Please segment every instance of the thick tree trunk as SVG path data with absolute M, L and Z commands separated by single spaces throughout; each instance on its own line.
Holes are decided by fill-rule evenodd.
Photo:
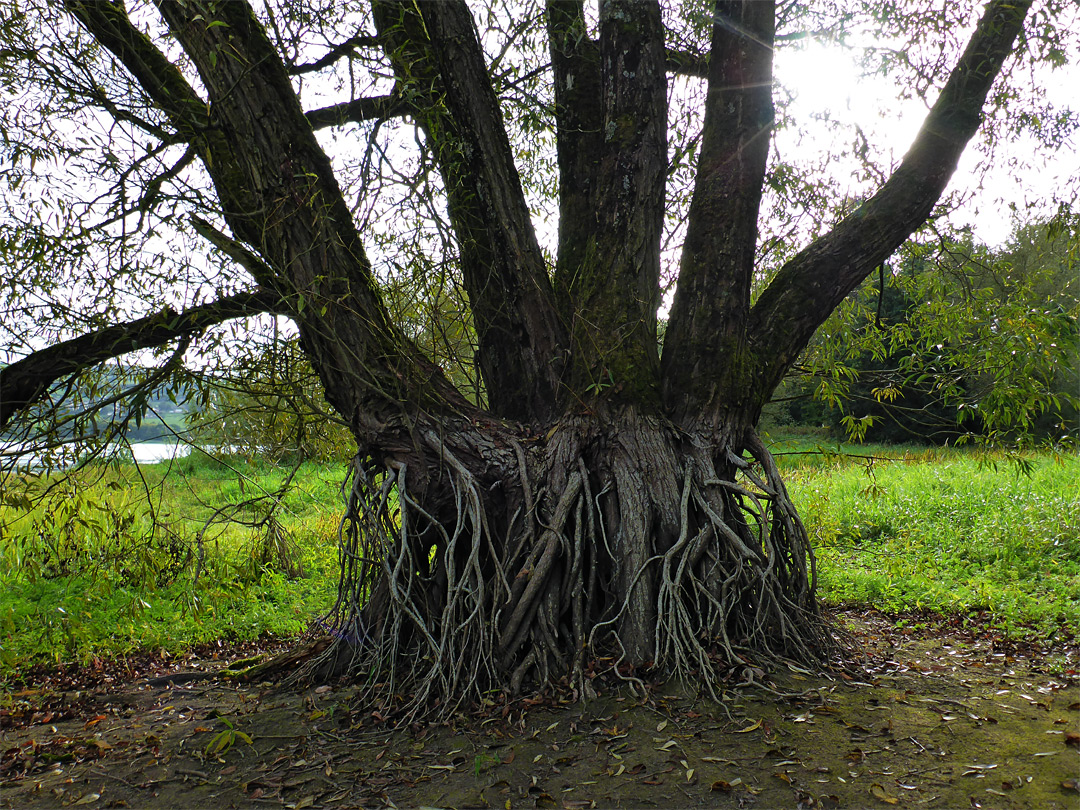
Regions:
M 769 453 L 751 431 L 734 430 L 726 444 L 681 430 L 663 419 L 622 408 L 612 412 L 565 418 L 542 437 L 457 426 L 421 432 L 419 448 L 378 463 L 358 458 L 354 466 L 349 513 L 342 544 L 343 592 L 328 622 L 340 642 L 311 667 L 342 666 L 346 649 L 357 671 L 391 673 L 391 694 L 411 694 L 410 709 L 430 709 L 435 701 L 479 699 L 487 689 L 570 679 L 574 688 L 588 692 L 587 660 L 604 660 L 620 675 L 650 667 L 699 680 L 710 690 L 720 673 L 716 663 L 786 659 L 819 666 L 834 647 L 815 600 L 812 557 L 807 537 Z

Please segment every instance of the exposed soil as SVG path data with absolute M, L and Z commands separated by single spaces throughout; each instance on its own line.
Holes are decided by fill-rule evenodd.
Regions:
M 258 807 L 674 807 L 839 808 L 888 806 L 1076 809 L 1080 804 L 1080 657 L 1074 645 L 1048 650 L 1007 644 L 990 632 L 949 619 L 921 622 L 919 630 L 896 631 L 893 618 L 847 611 L 839 617 L 869 654 L 865 680 L 831 680 L 792 670 L 765 678 L 766 686 L 731 686 L 719 703 L 697 698 L 689 683 L 654 689 L 646 700 L 625 690 L 580 703 L 565 695 L 483 708 L 452 723 L 392 731 L 373 707 L 356 705 L 353 687 L 343 684 L 297 692 L 269 683 L 239 685 L 213 678 L 159 677 L 179 667 L 187 672 L 216 668 L 252 652 L 245 648 L 204 648 L 192 659 L 166 664 L 157 658 L 73 671 L 36 672 L 31 682 L 6 693 L 0 706 L 0 805 L 15 807 Z

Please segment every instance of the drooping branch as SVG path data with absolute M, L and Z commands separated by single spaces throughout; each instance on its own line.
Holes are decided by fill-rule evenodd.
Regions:
M 376 0 L 372 3 L 376 24 L 399 81 L 413 98 L 418 120 L 434 150 L 446 189 L 449 213 L 461 255 L 462 272 L 479 344 L 479 361 L 491 410 L 499 416 L 514 419 L 543 419 L 553 414 L 559 393 L 563 338 L 544 261 L 535 235 L 499 107 L 470 12 L 460 0 L 417 4 L 395 0 Z
M 63 342 L 38 351 L 0 370 L 0 431 L 4 428 L 18 412 L 31 406 L 45 396 L 56 381 L 109 359 L 134 351 L 159 347 L 178 339 L 188 337 L 227 320 L 281 310 L 282 302 L 278 296 L 268 291 L 241 293 L 187 309 L 178 313 L 168 309 L 134 321 L 113 325 Z
M 701 409 L 739 408 L 737 397 L 743 387 L 734 380 L 745 361 L 745 334 L 757 238 L 757 223 L 773 122 L 772 67 L 775 3 L 758 0 L 718 1 L 715 5 L 703 130 L 694 191 L 690 208 L 678 283 L 665 341 L 663 364 L 665 404 L 678 416 L 692 411 L 700 418 L 716 418 Z
M 841 301 L 927 219 L 956 168 L 960 155 L 981 123 L 984 102 L 1023 25 L 1032 0 L 990 0 L 966 48 L 903 161 L 879 191 L 829 232 L 795 256 L 784 266 L 753 307 L 749 322 L 751 348 L 764 384 L 756 389 L 767 397 L 825 319 Z

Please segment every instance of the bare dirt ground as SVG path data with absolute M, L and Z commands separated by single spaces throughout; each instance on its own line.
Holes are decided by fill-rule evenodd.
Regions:
M 180 662 L 152 658 L 79 670 L 38 672 L 4 695 L 0 708 L 0 807 L 138 807 L 183 808 L 274 807 L 555 807 L 860 808 L 864 807 L 1025 808 L 1076 810 L 1080 803 L 1080 656 L 1074 644 L 1049 650 L 1005 642 L 993 633 L 954 619 L 926 617 L 922 629 L 898 631 L 892 619 L 852 610 L 837 617 L 868 655 L 862 679 L 829 679 L 794 670 L 763 677 L 766 685 L 732 685 L 718 702 L 698 698 L 692 684 L 658 686 L 646 697 L 614 689 L 584 704 L 559 695 L 484 708 L 449 723 L 393 731 L 374 708 L 356 703 L 354 687 L 343 684 L 297 692 L 269 682 L 240 685 L 211 677 L 163 679 L 173 669 L 213 671 L 251 648 L 207 648 Z

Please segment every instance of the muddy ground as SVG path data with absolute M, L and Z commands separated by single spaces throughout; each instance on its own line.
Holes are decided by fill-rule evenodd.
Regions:
M 159 677 L 171 669 L 212 670 L 248 651 L 236 648 L 204 649 L 192 660 L 167 662 L 160 659 L 72 671 L 43 672 L 4 695 L 0 710 L 0 806 L 7 807 L 442 807 L 624 807 L 823 808 L 901 807 L 1078 809 L 1080 803 L 1080 657 L 1074 644 L 1050 650 L 1007 643 L 993 633 L 949 619 L 934 619 L 918 630 L 896 630 L 893 618 L 849 611 L 840 615 L 861 649 L 872 653 L 861 680 L 829 679 L 791 670 L 765 678 L 767 686 L 732 686 L 718 703 L 697 698 L 690 684 L 655 689 L 648 698 L 611 691 L 585 704 L 557 696 L 460 718 L 452 723 L 393 731 L 344 684 L 297 692 L 269 683 L 239 685 L 209 678 L 167 683 Z

